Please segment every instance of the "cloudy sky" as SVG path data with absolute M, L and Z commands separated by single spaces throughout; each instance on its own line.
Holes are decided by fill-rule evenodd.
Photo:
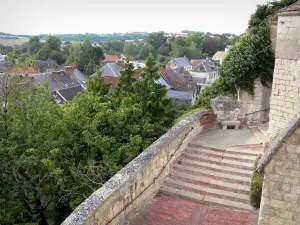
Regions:
M 49 34 L 72 33 L 108 33 L 121 32 L 144 31 L 151 32 L 156 31 L 179 32 L 184 29 L 189 30 L 197 30 L 206 32 L 221 33 L 226 32 L 240 34 L 245 31 L 249 17 L 255 10 L 257 4 L 264 4 L 269 0 L 164 0 L 80 0 L 82 1 L 71 0 L 1 0 L 1 13 L 0 32 L 5 32 L 17 34 Z

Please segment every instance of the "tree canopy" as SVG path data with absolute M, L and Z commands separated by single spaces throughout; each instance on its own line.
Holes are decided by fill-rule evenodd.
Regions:
M 0 161 L 1 199 L 0 222 L 8 225 L 32 223 L 44 225 L 49 224 L 59 224 L 85 199 L 93 192 L 99 188 L 112 176 L 164 133 L 172 124 L 174 120 L 178 115 L 177 107 L 166 95 L 167 89 L 153 81 L 158 78 L 158 69 L 154 57 L 150 55 L 146 61 L 146 66 L 143 70 L 143 80 L 133 80 L 134 71 L 131 64 L 125 64 L 125 70 L 121 72 L 121 78 L 114 93 L 109 94 L 109 86 L 103 83 L 99 70 L 97 76 L 91 77 L 88 83 L 88 90 L 77 96 L 71 104 L 67 104 L 62 107 L 53 102 L 47 82 L 37 88 L 25 85 L 19 85 L 20 81 L 13 82 L 7 73 L 0 80 L 0 87 L 10 87 L 5 91 L 0 91 L 0 99 L 4 99 L 7 104 L 2 104 L 0 116 Z M 3 97 L 1 93 L 8 93 Z M 4 83 L 9 81 L 9 86 Z

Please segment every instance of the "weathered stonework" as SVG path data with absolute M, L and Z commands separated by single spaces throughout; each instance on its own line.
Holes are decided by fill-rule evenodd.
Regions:
M 274 137 L 286 126 L 287 122 L 293 118 L 295 113 L 300 107 L 300 12 L 294 11 L 296 12 L 286 12 L 279 14 L 276 47 L 276 59 L 273 80 L 270 108 L 269 136 Z
M 150 146 L 142 153 L 121 170 L 100 188 L 75 209 L 73 213 L 61 224 L 64 225 L 89 225 L 124 224 L 130 215 L 134 214 L 152 197 L 156 195 L 162 183 L 169 173 L 172 165 L 181 155 L 182 152 L 193 138 L 204 130 L 212 127 L 216 117 L 210 112 L 206 111 L 202 111 L 188 117 L 172 127 L 169 131 Z
M 221 123 L 222 121 L 231 120 L 238 120 L 239 115 L 240 111 L 240 104 L 238 100 L 231 97 L 223 96 L 219 96 L 217 97 L 211 101 L 211 106 L 213 110 L 214 114 L 218 115 L 217 116 L 217 123 Z
M 291 128 L 292 133 L 288 133 L 279 145 L 279 149 L 271 155 L 269 161 L 264 168 L 264 181 L 259 221 L 259 225 L 274 225 L 278 224 L 291 225 L 300 225 L 300 127 L 298 124 L 297 128 Z
M 242 91 L 239 91 L 239 101 L 241 105 L 240 113 L 239 118 L 243 119 L 250 125 L 263 123 L 269 121 L 270 99 L 271 92 L 271 88 L 267 86 L 263 86 L 259 78 L 254 81 L 254 95 L 252 96 L 246 92 Z

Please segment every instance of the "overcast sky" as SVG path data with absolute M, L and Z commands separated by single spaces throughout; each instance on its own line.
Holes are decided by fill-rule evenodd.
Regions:
M 206 32 L 221 33 L 233 33 L 240 34 L 245 31 L 250 16 L 255 10 L 257 4 L 264 4 L 269 0 L 164 0 L 80 0 L 82 1 L 73 0 L 1 0 L 1 13 L 0 32 L 5 32 L 17 34 L 49 34 L 72 33 L 105 33 L 143 31 L 151 32 L 155 31 L 178 32 L 182 30 L 197 30 Z

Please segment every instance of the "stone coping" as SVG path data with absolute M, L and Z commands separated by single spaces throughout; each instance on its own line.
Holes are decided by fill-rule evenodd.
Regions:
M 288 12 L 283 12 L 278 14 L 279 17 L 283 17 L 294 16 L 300 16 L 300 11 L 286 11 Z
M 273 141 L 272 141 L 264 155 L 259 159 L 256 170 L 259 171 L 261 171 L 269 162 L 272 158 L 275 153 L 277 152 L 281 145 L 284 141 L 284 139 L 293 133 L 300 123 L 300 110 L 299 110 L 290 121 L 289 121 L 284 129 L 280 131 L 280 132 Z
M 102 204 L 116 191 L 119 189 L 129 181 L 135 178 L 138 173 L 142 170 L 150 163 L 153 158 L 163 151 L 165 147 L 183 131 L 190 126 L 198 120 L 200 124 L 200 118 L 206 115 L 214 114 L 212 112 L 203 110 L 189 116 L 172 127 L 167 133 L 163 135 L 157 140 L 152 144 L 143 152 L 117 173 L 99 189 L 93 193 L 73 211 L 71 215 L 61 224 L 64 225 L 79 225 L 84 224 L 84 221 Z

